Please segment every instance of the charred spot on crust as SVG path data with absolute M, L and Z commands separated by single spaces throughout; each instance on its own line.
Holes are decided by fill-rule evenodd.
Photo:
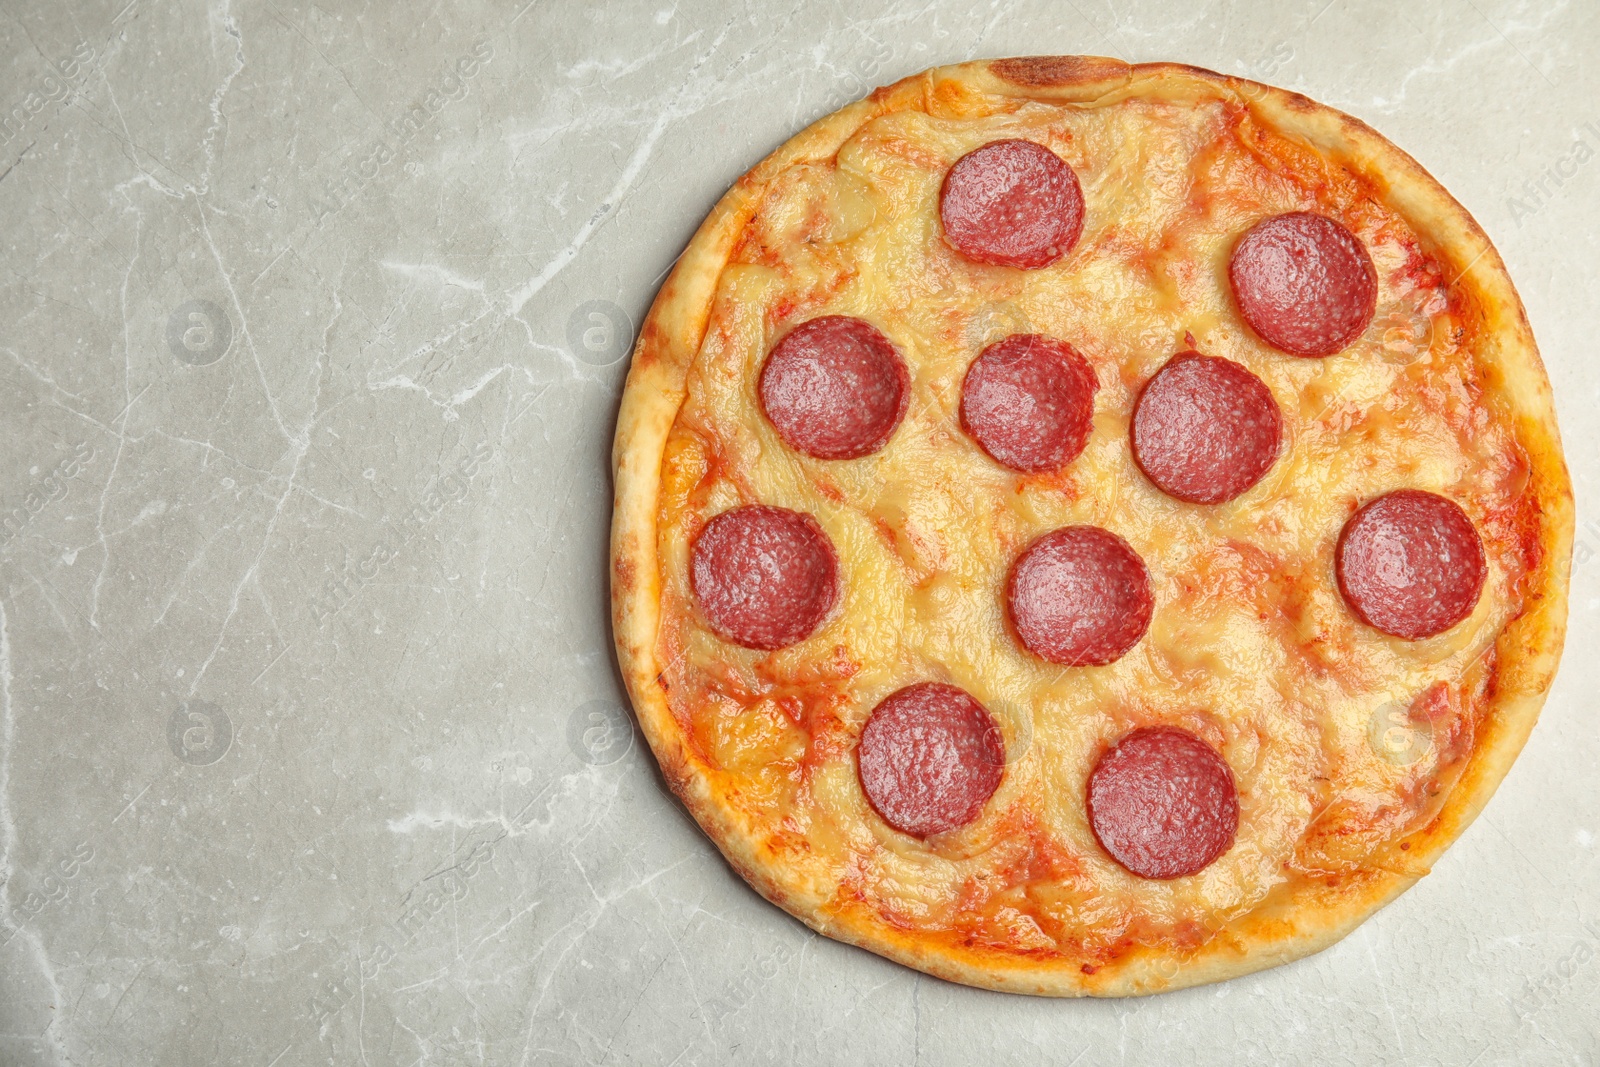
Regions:
M 686 756 L 669 762 L 665 759 L 658 760 L 665 781 L 673 795 L 693 813 L 698 814 L 697 802 L 693 787 L 697 778 Z
M 626 556 L 620 556 L 615 560 L 614 571 L 614 595 L 621 596 L 631 594 L 634 588 L 636 577 L 636 564 L 632 559 Z
M 876 87 L 864 98 L 875 104 L 881 105 L 889 102 L 898 83 Z
M 1054 87 L 1126 76 L 1130 68 L 1123 62 L 1105 57 L 1089 56 L 1033 56 L 1003 59 L 992 62 L 988 68 L 996 75 L 1015 84 L 1032 88 Z
M 647 317 L 634 352 L 636 365 L 642 369 L 657 361 L 668 347 L 669 339 L 659 326 L 652 307 L 652 313 Z M 664 306 L 675 298 L 673 280 L 669 278 L 656 302 L 658 306 Z

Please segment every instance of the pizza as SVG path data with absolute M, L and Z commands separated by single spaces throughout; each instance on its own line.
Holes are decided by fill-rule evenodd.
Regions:
M 1121 996 L 1194 985 L 1269 967 L 1327 947 L 1416 881 L 1481 810 L 1531 731 L 1562 648 L 1573 511 L 1548 382 L 1514 286 L 1482 229 L 1416 162 L 1360 122 L 1293 93 L 1185 66 L 1059 56 L 966 63 L 907 78 L 816 122 L 740 179 L 711 212 L 661 289 L 638 338 L 615 433 L 611 587 L 617 655 L 640 723 L 667 783 L 751 886 L 817 931 L 951 981 L 1032 994 Z

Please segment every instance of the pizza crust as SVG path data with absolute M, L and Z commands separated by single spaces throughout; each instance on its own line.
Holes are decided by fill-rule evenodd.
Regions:
M 613 455 L 614 489 L 611 596 L 618 660 L 637 715 L 668 784 L 739 873 L 764 896 L 818 931 L 940 977 L 976 986 L 1040 995 L 1137 995 L 1219 981 L 1303 957 L 1334 943 L 1415 882 L 1484 807 L 1532 729 L 1554 673 L 1563 643 L 1574 509 L 1549 386 L 1524 310 L 1498 253 L 1469 213 L 1408 155 L 1354 118 L 1284 90 L 1187 66 L 1160 63 L 1132 65 L 1101 57 L 1028 57 L 939 68 L 905 79 L 822 119 L 793 138 L 734 184 L 696 233 L 657 296 L 640 333 L 619 414 Z M 665 443 L 685 396 L 687 374 L 705 333 L 717 283 L 768 179 L 796 163 L 829 160 L 861 126 L 882 115 L 907 109 L 959 113 L 964 99 L 978 93 L 1055 103 L 1105 103 L 1140 94 L 1172 98 L 1222 91 L 1246 103 L 1255 121 L 1314 148 L 1364 177 L 1426 242 L 1481 321 L 1480 359 L 1488 398 L 1508 413 L 1529 464 L 1529 485 L 1541 509 L 1540 559 L 1529 578 L 1525 608 L 1499 632 L 1489 704 L 1467 765 L 1432 822 L 1388 848 L 1380 863 L 1331 882 L 1299 880 L 1218 929 L 1199 949 L 1182 955 L 1142 947 L 1099 969 L 1063 967 L 993 950 L 930 943 L 833 900 L 831 887 L 802 883 L 763 854 L 749 824 L 702 773 L 666 700 L 655 652 L 662 592 L 657 529 Z

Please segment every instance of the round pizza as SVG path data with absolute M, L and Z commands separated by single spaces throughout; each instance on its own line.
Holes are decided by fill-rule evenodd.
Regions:
M 1548 383 L 1519 300 L 1498 254 L 1467 212 L 1412 159 L 1357 120 L 1288 92 L 1188 66 L 1040 56 L 938 68 L 877 91 L 806 129 L 737 182 L 692 239 L 641 328 L 617 426 L 611 584 L 617 653 L 638 717 L 668 784 L 750 885 L 816 930 L 945 979 L 1049 996 L 1139 994 L 1222 979 L 1294 959 L 1331 944 L 1422 876 L 1490 798 L 1534 724 L 1562 647 L 1573 512 Z

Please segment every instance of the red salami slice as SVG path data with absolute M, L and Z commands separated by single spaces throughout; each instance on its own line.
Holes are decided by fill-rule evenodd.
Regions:
M 960 411 L 963 427 L 993 459 L 1007 467 L 1029 474 L 1059 470 L 1082 453 L 1090 433 L 1097 379 L 1087 361 L 1066 343 L 1047 336 L 1015 334 L 989 346 L 970 366 L 963 380 Z
M 1171 727 L 1152 727 L 1132 731 L 1101 757 L 1088 780 L 1087 809 L 1093 833 L 1108 853 L 1129 871 L 1149 879 L 1169 879 L 1194 874 L 1207 867 L 1231 847 L 1238 825 L 1238 798 L 1232 771 L 1218 753 L 1203 741 L 1187 731 Z
M 989 264 L 1022 268 L 1046 267 L 1069 251 L 1080 237 L 1084 215 L 1084 201 L 1078 179 L 1071 167 L 1046 147 L 1027 140 L 1001 140 L 984 145 L 960 158 L 946 174 L 940 196 L 940 213 L 947 242 L 967 258 Z
M 1251 228 L 1236 246 L 1229 267 L 1230 280 L 1241 313 L 1254 331 L 1269 344 L 1294 355 L 1315 357 L 1331 355 L 1350 345 L 1366 328 L 1374 315 L 1378 277 L 1367 249 L 1346 227 L 1326 217 L 1306 212 L 1294 212 L 1265 219 Z
M 894 345 L 876 327 L 860 319 L 844 316 L 825 316 L 808 321 L 787 334 L 771 351 L 761 373 L 758 392 L 762 408 L 782 439 L 793 449 L 819 459 L 854 459 L 874 453 L 885 445 L 903 417 L 909 400 L 909 373 Z
M 755 505 L 735 508 L 712 518 L 695 538 L 691 552 L 690 583 L 695 596 L 711 628 L 723 638 L 749 648 L 769 651 L 797 643 L 815 633 L 839 598 L 838 563 L 831 541 L 812 516 L 778 507 Z
M 1363 504 L 1343 527 L 1336 550 L 1336 570 L 1340 591 L 1352 611 L 1368 625 L 1396 637 L 1417 640 L 1441 634 L 1472 614 L 1486 578 L 1486 562 L 1482 542 L 1470 519 L 1459 506 L 1439 494 L 1402 488 Z
M 919 838 L 959 828 L 975 819 L 1001 782 L 1005 761 L 1004 741 L 992 717 L 980 703 L 957 686 L 922 682 L 899 690 L 877 705 L 863 729 L 858 748 L 858 776 L 869 803 L 888 825 Z
M 1172 497 L 1193 503 L 1216 504 L 1237 497 L 1255 484 L 1273 464 L 1280 450 L 1281 412 L 1268 387 L 1240 364 L 1187 351 L 1174 357 L 1147 382 L 1136 405 L 1131 430 L 1132 453 L 1138 466 L 1157 487 Z
M 1070 666 L 1097 666 L 1112 663 L 1132 648 L 1146 632 L 1154 609 L 1148 574 L 1142 560 L 1121 537 L 1095 526 L 1073 526 L 1056 530 L 1037 539 L 1014 563 L 1007 583 L 1006 598 L 1011 621 L 1022 644 L 1034 654 L 1053 663 Z

